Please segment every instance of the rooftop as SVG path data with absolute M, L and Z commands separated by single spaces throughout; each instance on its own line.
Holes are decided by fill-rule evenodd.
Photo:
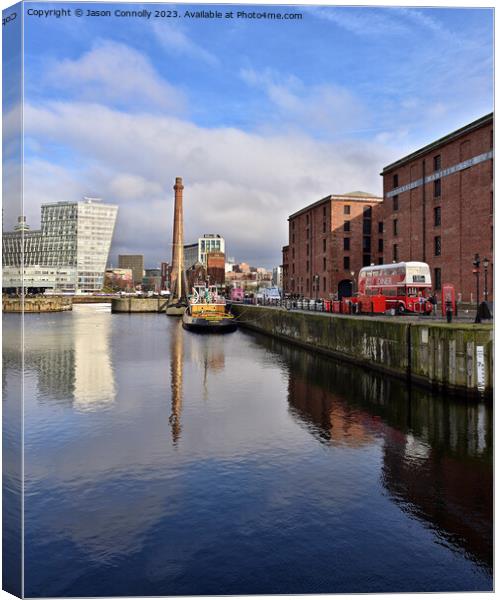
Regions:
M 396 161 L 383 168 L 382 175 L 411 161 L 454 140 L 483 126 L 493 122 L 493 113 L 490 113 L 452 132 Z
M 299 215 L 304 213 L 326 202 L 333 201 L 366 202 L 368 201 L 373 202 L 382 202 L 383 198 L 367 192 L 359 191 L 355 191 L 342 194 L 333 194 L 325 197 L 297 211 L 289 216 L 288 219 L 294 218 Z

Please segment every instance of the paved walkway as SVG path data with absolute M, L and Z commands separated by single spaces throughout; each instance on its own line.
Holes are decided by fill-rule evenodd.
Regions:
M 296 308 L 291 308 L 287 310 L 295 312 L 317 314 L 326 317 L 334 316 L 344 318 L 370 319 L 376 318 L 380 320 L 387 321 L 402 320 L 406 322 L 439 322 L 446 323 L 446 318 L 441 316 L 440 311 L 437 316 L 431 315 L 430 316 L 414 314 L 396 315 L 392 316 L 383 314 L 366 315 L 368 314 L 352 314 L 347 315 L 339 313 L 335 313 Z M 475 309 L 458 310 L 458 316 L 453 316 L 453 322 L 468 323 L 474 323 L 476 315 Z M 248 304 L 247 306 L 264 306 L 265 308 L 277 310 L 280 309 L 285 309 L 285 307 L 273 305 Z M 483 320 L 483 324 L 492 324 L 494 320 Z

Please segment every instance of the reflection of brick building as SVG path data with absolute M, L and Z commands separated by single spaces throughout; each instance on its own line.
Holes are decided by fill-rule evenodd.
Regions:
M 385 223 L 385 241 L 384 256 L 385 262 L 404 260 L 426 261 L 430 266 L 433 282 L 438 290 L 444 282 L 452 282 L 464 301 L 475 300 L 475 278 L 472 272 L 472 261 L 475 253 L 479 253 L 481 260 L 486 256 L 492 262 L 493 246 L 493 115 L 489 114 L 385 167 L 382 172 L 384 191 L 383 216 Z M 492 291 L 492 269 L 490 269 L 488 290 Z M 485 284 L 481 274 L 481 292 Z
M 225 256 L 224 252 L 215 251 L 211 251 L 206 254 L 207 270 L 207 274 L 209 278 L 209 283 L 212 285 L 225 286 Z
M 288 293 L 295 293 L 308 297 L 320 297 L 327 298 L 332 294 L 340 293 L 345 295 L 351 293 L 351 282 L 357 275 L 362 266 L 381 262 L 382 257 L 381 232 L 377 210 L 382 201 L 379 197 L 363 192 L 354 192 L 342 195 L 330 195 L 289 216 L 289 245 L 283 248 L 283 290 Z

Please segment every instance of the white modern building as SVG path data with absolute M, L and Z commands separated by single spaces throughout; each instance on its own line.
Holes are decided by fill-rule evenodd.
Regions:
M 102 289 L 106 265 L 108 258 L 118 210 L 117 206 L 104 203 L 99 199 L 86 197 L 80 202 L 60 202 L 41 205 L 41 230 L 31 230 L 22 216 L 13 232 L 3 232 L 3 289 L 20 288 L 42 291 L 49 290 L 60 292 L 94 292 Z
M 282 266 L 278 266 L 273 268 L 272 273 L 272 284 L 280 289 L 282 289 L 283 285 L 282 276 Z
M 184 262 L 186 270 L 198 262 L 206 267 L 207 265 L 206 257 L 208 252 L 221 252 L 225 253 L 225 241 L 223 237 L 218 234 L 205 234 L 199 238 L 197 243 L 186 245 L 184 247 Z

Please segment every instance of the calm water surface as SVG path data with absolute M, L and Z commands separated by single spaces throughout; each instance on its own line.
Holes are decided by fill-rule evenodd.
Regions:
M 321 358 L 266 338 L 240 331 L 226 336 L 201 336 L 183 331 L 178 319 L 157 315 L 111 315 L 106 307 L 78 305 L 71 314 L 26 315 L 25 394 L 25 592 L 27 596 L 149 595 L 481 590 L 492 589 L 492 408 L 487 404 L 458 401 L 414 390 L 410 393 L 402 383 Z M 4 415 L 15 413 L 19 368 L 18 315 L 4 315 Z

